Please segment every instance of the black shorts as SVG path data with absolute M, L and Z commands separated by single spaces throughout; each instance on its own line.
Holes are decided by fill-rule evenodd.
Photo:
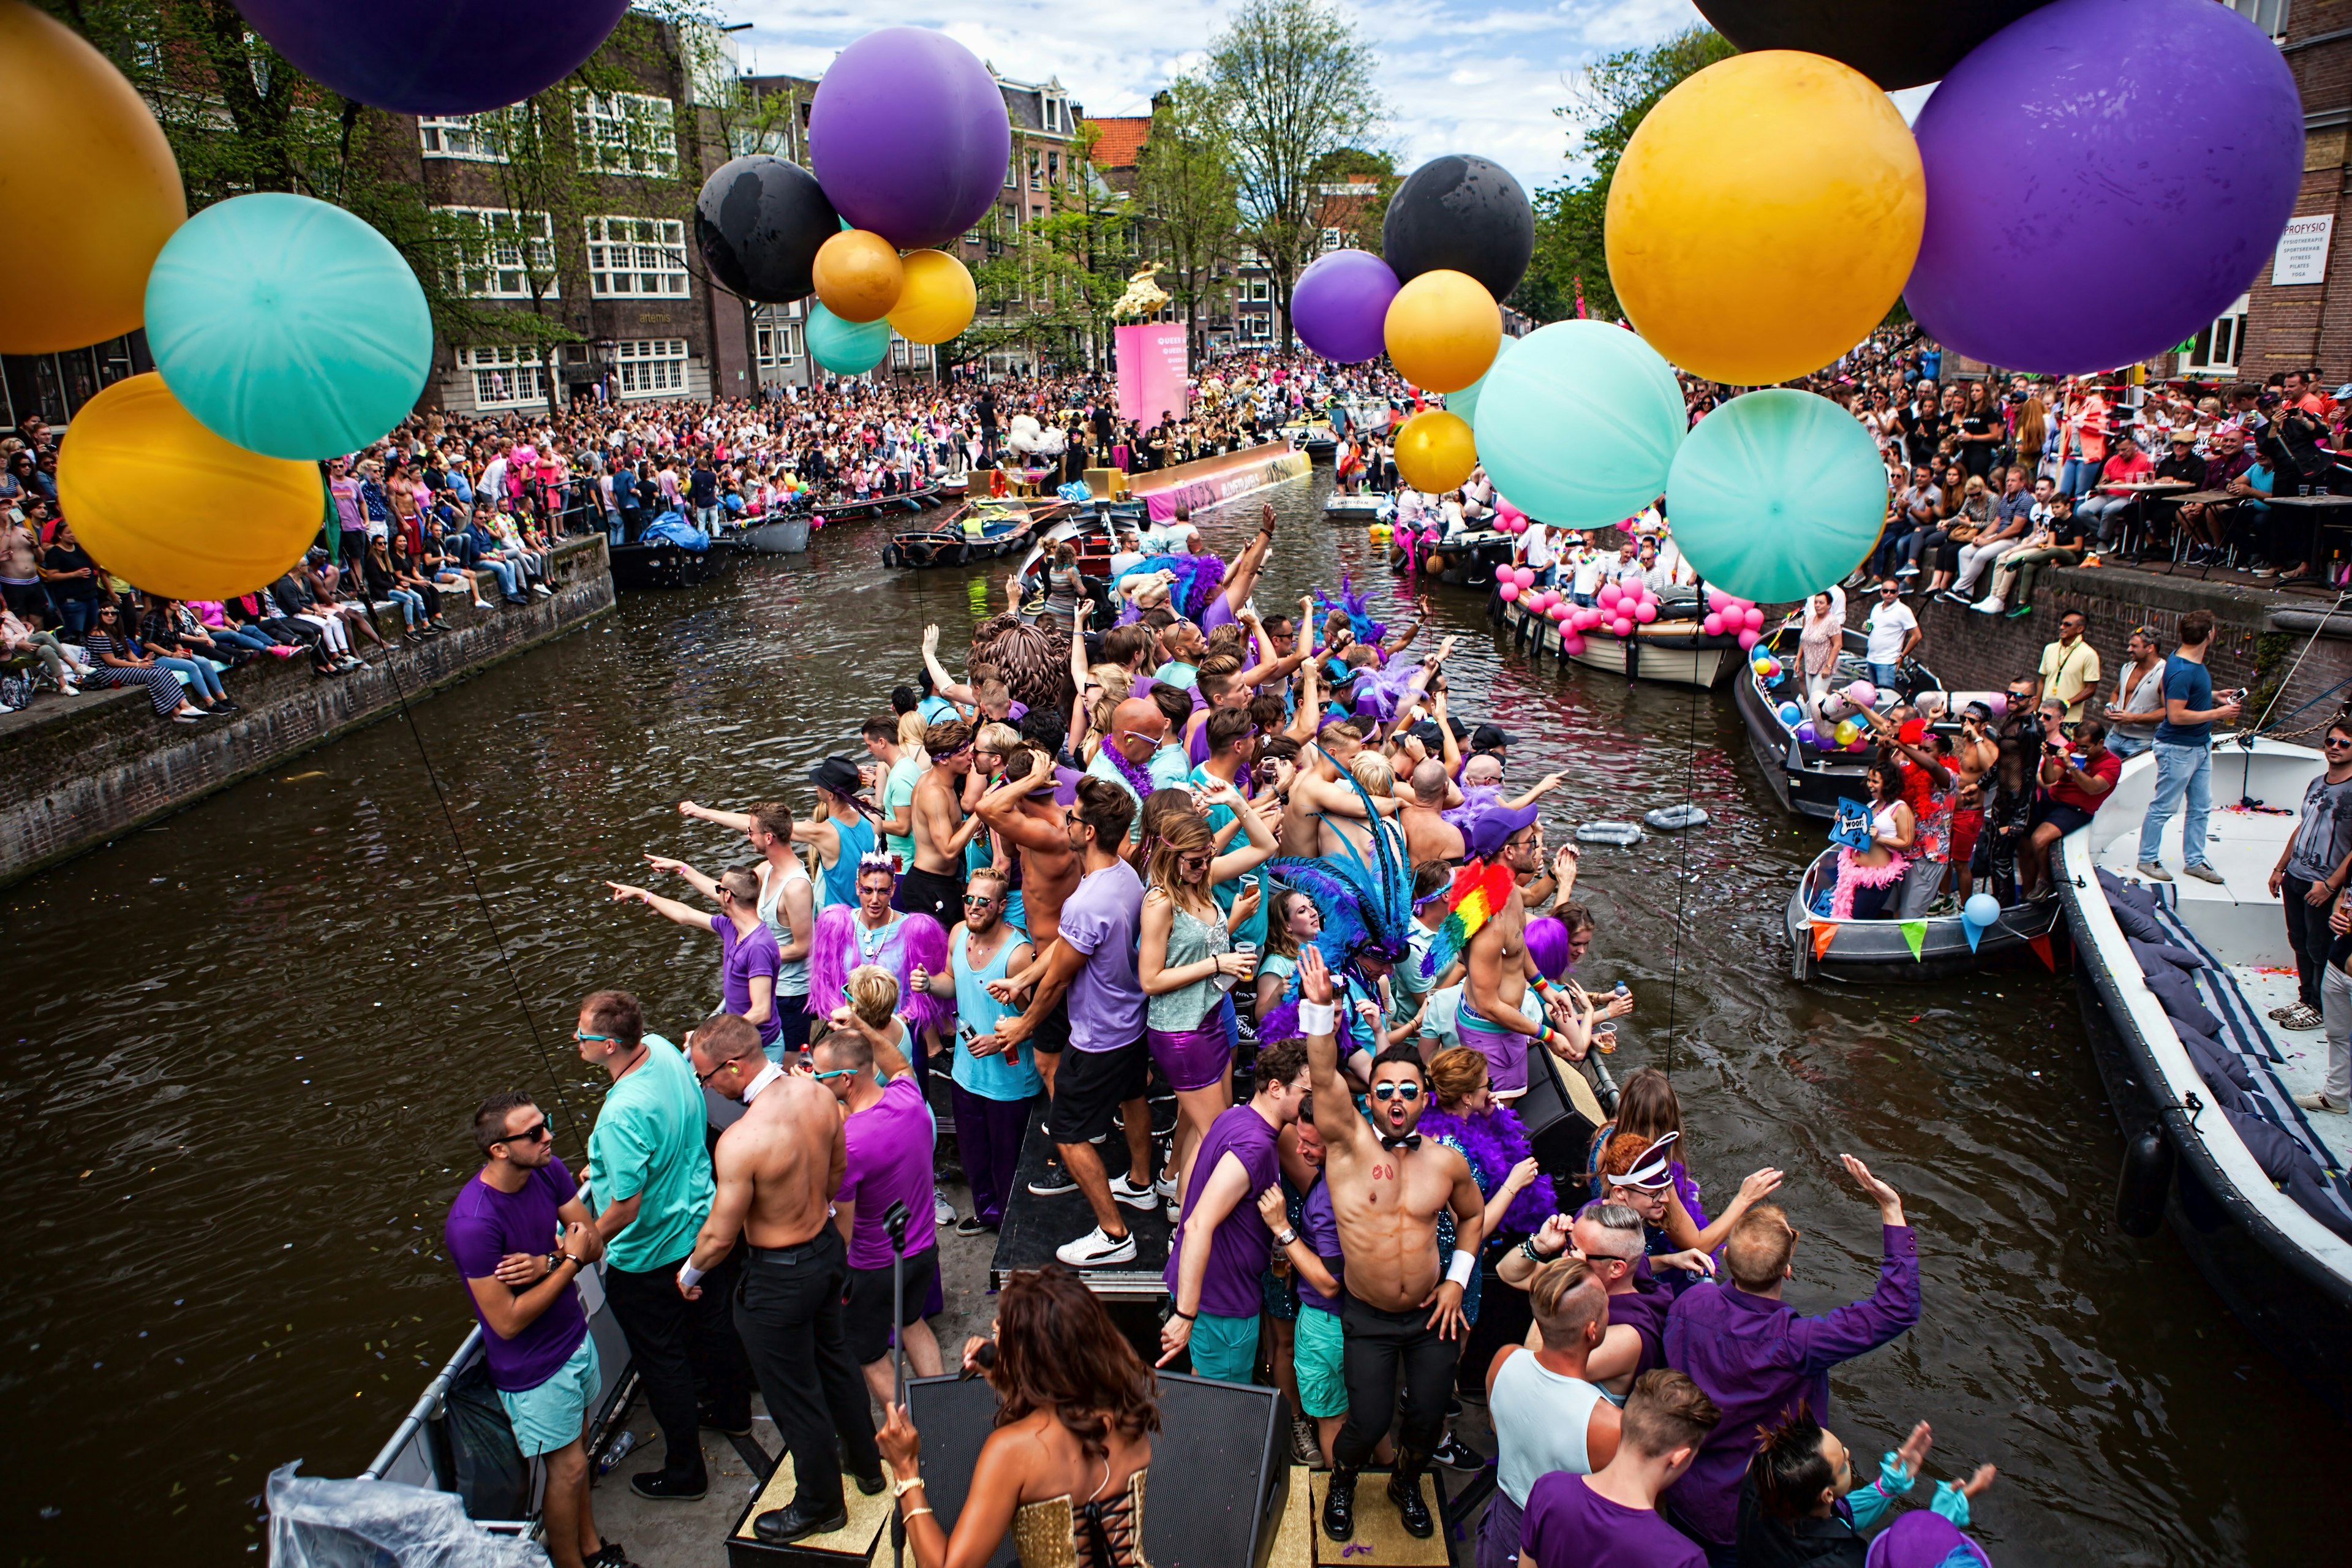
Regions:
M 1059 1055 L 1068 1047 L 1070 1037 L 1066 994 L 1038 1024 L 1026 1043 L 1026 1047 L 1031 1052 L 1040 1055 Z
M 1054 1141 L 1066 1146 L 1087 1142 L 1114 1131 L 1113 1116 L 1121 1103 L 1145 1096 L 1150 1061 L 1146 1042 L 1139 1039 L 1128 1046 L 1101 1052 L 1073 1048 L 1066 1053 L 1055 1079 L 1051 1120 Z
M 2050 823 L 2059 826 L 2062 836 L 2089 825 L 2093 820 L 2093 813 L 2076 805 L 2049 798 L 2045 795 L 2034 807 L 2032 815 L 2036 824 Z
M 908 868 L 901 875 L 893 900 L 894 908 L 904 913 L 922 912 L 931 916 L 945 927 L 950 927 L 961 918 L 961 901 L 965 885 L 961 877 Z
M 862 1366 L 885 1358 L 891 1349 L 890 1309 L 893 1287 L 893 1268 L 885 1267 L 877 1268 L 849 1268 L 843 1302 L 845 1335 L 853 1360 Z M 939 1247 L 933 1244 L 906 1258 L 903 1271 L 903 1310 L 898 1327 L 904 1327 L 918 1321 L 939 1269 Z M 929 1215 L 917 1215 L 914 1222 L 928 1223 Z
M 775 995 L 773 1005 L 781 1028 L 778 1047 L 787 1054 L 805 1051 L 808 1047 L 813 1019 L 807 1011 L 807 994 L 803 993 Z

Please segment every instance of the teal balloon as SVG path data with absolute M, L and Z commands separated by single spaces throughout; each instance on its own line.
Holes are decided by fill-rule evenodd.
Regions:
M 1660 496 L 1688 422 L 1680 386 L 1670 364 L 1635 333 L 1596 320 L 1553 322 L 1523 338 L 1482 377 L 1474 427 L 1477 454 L 1502 496 L 1540 522 L 1577 529 L 1608 527 L 1642 511 Z
M 888 352 L 890 330 L 887 318 L 866 323 L 851 323 L 834 314 L 820 302 L 811 302 L 804 331 L 809 353 L 820 366 L 836 374 L 857 374 L 877 366 Z
M 1444 407 L 1473 426 L 1475 437 L 1475 414 L 1481 395 L 1495 369 L 1516 347 L 1520 340 L 1506 334 L 1500 341 L 1495 360 L 1489 366 L 1488 371 L 1467 387 L 1444 396 Z
M 1711 412 L 1692 429 L 1675 461 L 1665 494 L 1673 538 L 1684 555 L 1709 584 L 1763 605 L 1796 601 L 1841 580 L 1853 571 L 1876 542 L 1883 525 L 1888 493 L 1885 468 L 1871 434 L 1853 416 L 1822 396 L 1774 387 L 1748 393 Z
M 151 352 L 169 390 L 200 423 L 233 444 L 281 459 L 320 459 L 355 451 L 386 434 L 413 410 L 433 363 L 433 325 L 424 293 L 408 263 L 383 235 L 345 210 L 298 195 L 265 193 L 239 196 L 200 211 L 172 236 L 152 267 L 145 297 L 145 328 Z

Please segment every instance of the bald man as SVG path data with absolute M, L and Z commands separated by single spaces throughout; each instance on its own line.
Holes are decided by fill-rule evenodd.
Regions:
M 1131 697 L 1116 705 L 1112 729 L 1087 769 L 1087 774 L 1114 784 L 1131 797 L 1136 810 L 1127 835 L 1130 843 L 1139 838 L 1141 802 L 1153 789 L 1185 786 L 1192 766 L 1180 747 L 1168 746 L 1171 722 L 1159 705 L 1148 697 Z
M 1434 757 L 1425 759 L 1414 767 L 1410 781 L 1413 798 L 1399 811 L 1398 820 L 1404 831 L 1412 862 L 1417 865 L 1433 860 L 1457 864 L 1466 857 L 1467 844 L 1461 830 L 1446 821 L 1442 814 L 1447 793 L 1448 780 L 1444 762 Z

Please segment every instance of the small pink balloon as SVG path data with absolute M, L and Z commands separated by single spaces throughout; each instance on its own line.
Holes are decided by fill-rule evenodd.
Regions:
M 1704 619 L 1702 624 L 1705 634 L 1711 637 L 1720 636 L 1724 628 L 1723 616 L 1718 613 L 1710 613 Z
M 1556 604 L 1549 607 L 1547 616 L 1556 624 L 1564 623 L 1568 617 L 1569 612 L 1567 605 Z
M 1760 639 L 1760 632 L 1753 629 L 1740 631 L 1738 639 L 1738 645 L 1743 651 L 1751 650 Z
M 1520 566 L 1514 569 L 1513 575 L 1517 585 L 1524 590 L 1534 586 L 1536 574 L 1533 568 L 1526 566 Z
M 1760 610 L 1751 606 L 1745 610 L 1744 615 L 1745 625 L 1749 631 L 1759 631 L 1763 623 L 1763 616 Z
M 1612 623 L 1612 629 L 1616 636 L 1622 638 L 1628 637 L 1633 634 L 1634 623 L 1630 617 L 1620 616 Z
M 1635 608 L 1633 618 L 1636 622 L 1643 624 L 1654 623 L 1658 617 L 1658 606 L 1655 601 L 1645 601 Z
M 1858 752 L 1869 750 L 1873 743 L 1868 735 L 1858 736 L 1847 748 L 1848 752 Z
M 1858 708 L 1866 708 L 1874 705 L 1877 690 L 1869 681 L 1856 680 L 1844 689 L 1846 697 Z
M 1573 631 L 1563 633 L 1562 647 L 1564 652 L 1571 656 L 1583 652 L 1586 646 L 1584 638 Z
M 1514 581 L 1505 581 L 1498 585 L 1498 594 L 1505 603 L 1515 602 L 1520 595 L 1520 586 Z
M 1612 607 L 1625 596 L 1621 587 L 1616 583 L 1609 583 L 1601 585 L 1597 595 L 1598 604 L 1603 607 Z

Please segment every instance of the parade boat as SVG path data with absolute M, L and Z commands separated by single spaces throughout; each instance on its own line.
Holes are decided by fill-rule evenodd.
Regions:
M 1497 567 L 1509 564 L 1513 554 L 1514 536 L 1492 529 L 1460 531 L 1448 540 L 1440 540 L 1433 530 L 1423 530 L 1407 538 L 1407 530 L 1394 530 L 1389 534 L 1387 560 L 1392 574 L 1414 573 L 1452 586 L 1492 587 Z
M 1707 635 L 1700 624 L 1706 613 L 1695 589 L 1677 589 L 1661 602 L 1659 619 L 1637 627 L 1633 637 L 1621 639 L 1602 630 L 1582 634 L 1581 646 L 1564 657 L 1580 665 L 1630 678 L 1707 689 L 1722 684 L 1744 666 L 1736 635 Z M 1504 626 L 1534 652 L 1560 654 L 1564 641 L 1559 625 L 1498 598 L 1495 602 Z
M 1948 978 L 1986 967 L 2032 961 L 2055 969 L 2063 957 L 2053 940 L 2063 940 L 2055 901 L 2005 906 L 1992 924 L 1978 928 L 1972 942 L 1967 918 L 1956 908 L 1915 917 L 1842 920 L 1825 910 L 1835 884 L 1840 850 L 1833 846 L 1813 860 L 1801 875 L 1786 911 L 1785 925 L 1791 950 L 1791 975 L 1801 984 L 1824 979 L 1864 984 L 1897 984 Z
M 879 495 L 818 505 L 814 510 L 816 517 L 824 522 L 835 522 L 872 518 L 898 512 L 917 513 L 941 503 L 946 498 L 937 485 L 927 485 L 918 489 L 893 495 Z
M 807 551 L 814 519 L 806 512 L 795 510 L 775 513 L 751 522 L 743 531 L 743 543 L 751 552 L 767 554 L 800 554 Z
M 1323 510 L 1326 518 L 1348 521 L 1368 521 L 1387 517 L 1392 510 L 1393 500 L 1389 495 L 1374 491 L 1365 491 L 1349 494 L 1335 490 L 1327 499 Z
M 1833 820 L 1841 799 L 1864 800 L 1867 793 L 1864 776 L 1871 753 L 1835 747 L 1824 748 L 1802 740 L 1780 710 L 1782 704 L 1798 700 L 1803 686 L 1796 672 L 1798 629 L 1793 623 L 1782 626 L 1755 647 L 1771 653 L 1782 667 L 1780 674 L 1769 679 L 1759 676 L 1746 660 L 1734 666 L 1733 691 L 1754 755 L 1774 794 L 1786 807 L 1804 816 Z M 1977 694 L 1945 694 L 1933 672 L 1915 659 L 1898 666 L 1899 682 L 1894 694 L 1907 703 L 1926 697 L 1943 718 Z M 1864 658 L 1867 634 L 1848 626 L 1832 687 L 1842 690 L 1855 681 L 1870 682 L 1872 673 Z M 1999 714 L 1999 693 L 1985 698 Z
M 635 542 L 608 546 L 611 574 L 616 590 L 640 591 L 692 588 L 722 575 L 737 560 L 738 551 L 709 542 L 698 547 L 649 535 Z
M 2268 1015 L 2297 1000 L 2294 959 L 2269 877 L 2299 822 L 2305 787 L 2326 765 L 2318 752 L 2251 736 L 2214 751 L 2207 859 L 2224 880 L 2141 881 L 2139 830 L 2158 777 L 2153 755 L 2128 760 L 2108 803 L 2059 847 L 2059 891 L 2075 941 L 2078 996 L 2093 1054 L 2125 1141 L 2115 1215 L 2126 1234 L 2146 1237 L 2168 1219 L 2175 1236 L 2218 1294 L 2263 1343 L 2336 1411 L 2352 1417 L 2352 1117 L 2298 1107 L 2294 1096 L 2320 1089 L 2328 1049 L 2316 1031 L 2289 1032 Z
M 972 562 L 1000 558 L 1032 547 L 1037 529 L 1070 512 L 1072 503 L 1048 500 L 984 500 L 969 502 L 935 526 L 898 534 L 883 548 L 884 565 L 916 570 L 942 566 L 961 566 Z

